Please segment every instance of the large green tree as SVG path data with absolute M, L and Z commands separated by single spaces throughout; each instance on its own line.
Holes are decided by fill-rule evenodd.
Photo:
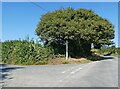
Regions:
M 69 9 L 62 9 L 51 12 L 49 12 L 42 16 L 36 30 L 36 34 L 41 38 L 41 40 L 45 42 L 45 46 L 49 46 L 53 47 L 56 53 L 65 53 L 65 44 L 64 46 L 66 39 L 69 43 L 69 55 L 75 57 L 84 56 L 84 54 L 90 54 L 91 46 L 92 42 L 94 44 L 96 48 L 100 48 L 102 45 L 103 44 L 108 44 L 108 45 L 112 44 L 111 38 L 112 40 L 114 37 L 114 28 L 112 24 L 107 20 L 94 13 L 92 10 L 81 9 L 75 10 L 71 8 L 67 8 Z

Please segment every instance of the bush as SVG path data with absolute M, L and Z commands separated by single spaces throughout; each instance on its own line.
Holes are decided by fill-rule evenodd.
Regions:
M 20 40 L 17 40 L 13 41 L 7 41 L 2 43 L 2 60 L 4 63 L 15 64 L 29 65 L 36 64 L 46 64 L 48 59 L 52 54 L 53 53 L 50 48 L 44 48 L 39 45 L 40 44 L 36 44 L 33 42 L 29 42 L 25 40 L 21 41 Z
M 115 55 L 119 57 L 120 55 L 120 48 L 119 47 L 117 48 L 113 46 L 111 47 L 103 47 L 100 49 L 92 49 L 92 52 L 97 53 L 103 55 L 108 53 L 112 53 L 113 56 L 115 56 Z

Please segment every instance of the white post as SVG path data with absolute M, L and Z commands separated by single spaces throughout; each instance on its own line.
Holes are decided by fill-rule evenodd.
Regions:
M 66 40 L 66 61 L 68 58 L 68 40 Z

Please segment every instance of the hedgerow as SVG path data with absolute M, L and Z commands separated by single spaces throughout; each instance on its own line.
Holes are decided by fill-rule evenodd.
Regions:
M 21 41 L 19 40 L 16 40 L 12 41 L 6 41 L 2 43 L 2 60 L 4 63 L 13 64 L 19 64 L 26 65 L 41 64 L 47 64 L 47 62 L 49 58 L 53 53 L 53 51 L 49 48 L 45 48 L 40 45 L 41 44 L 36 44 L 33 42 L 29 42 L 25 40 Z

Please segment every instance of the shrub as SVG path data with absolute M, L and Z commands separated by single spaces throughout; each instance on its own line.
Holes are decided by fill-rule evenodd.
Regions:
M 15 40 L 13 41 L 7 41 L 2 43 L 2 59 L 4 63 L 15 64 L 31 65 L 34 64 L 44 64 L 48 63 L 46 62 L 52 53 L 53 53 L 50 48 L 43 48 L 41 45 L 37 44 L 33 43 L 35 42 L 29 42 L 25 40 L 21 41 L 19 40 Z
M 113 52 L 112 53 L 112 55 L 115 56 L 115 55 L 119 57 L 120 55 L 120 47 L 117 48 L 113 46 L 111 47 L 103 47 L 100 49 L 92 49 L 92 52 L 97 53 L 103 55 L 109 53 Z

